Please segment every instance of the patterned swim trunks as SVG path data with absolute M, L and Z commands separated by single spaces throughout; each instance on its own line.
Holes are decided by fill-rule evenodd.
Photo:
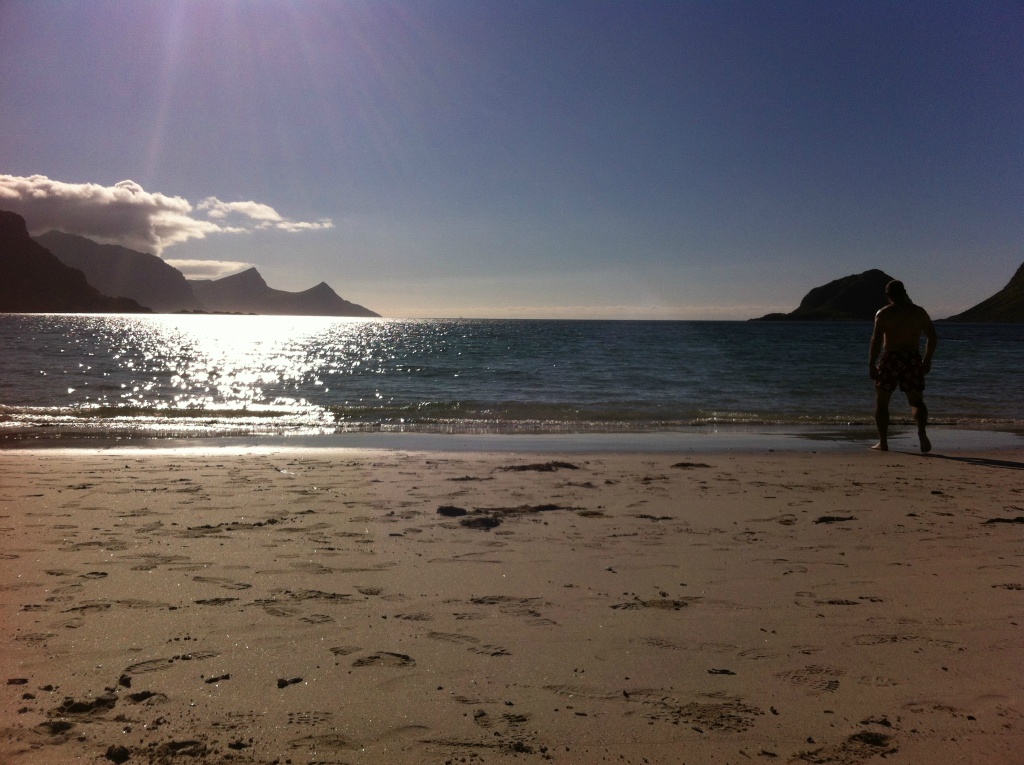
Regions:
M 877 370 L 877 375 L 875 381 L 875 388 L 881 390 L 894 391 L 898 386 L 901 391 L 923 391 L 925 387 L 923 364 L 921 354 L 910 351 L 886 352 L 882 354 Z

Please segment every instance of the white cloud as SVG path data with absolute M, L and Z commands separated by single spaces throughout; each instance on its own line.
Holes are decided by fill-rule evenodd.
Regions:
M 24 217 L 31 233 L 39 233 L 52 229 L 83 235 L 105 243 L 116 243 L 133 249 L 159 251 L 168 246 L 219 231 L 220 227 L 208 221 L 197 220 L 191 216 L 192 208 L 188 201 L 180 197 L 147 192 L 137 183 L 126 179 L 110 187 L 93 184 L 66 183 L 38 175 L 27 177 L 0 175 L 0 208 L 16 212 Z
M 235 261 L 198 260 L 194 259 L 166 259 L 166 263 L 182 272 L 187 279 L 205 279 L 216 280 L 245 270 L 252 267 L 253 264 Z
M 322 219 L 315 222 L 282 221 L 276 224 L 275 228 L 288 232 L 297 232 L 311 230 L 326 229 L 333 228 L 333 222 L 329 219 Z
M 276 222 L 283 220 L 282 216 L 270 206 L 252 201 L 244 202 L 233 202 L 229 203 L 223 202 L 216 197 L 211 196 L 204 200 L 198 205 L 198 209 L 207 211 L 208 218 L 222 219 L 233 213 L 248 217 L 253 220 Z
M 254 222 L 257 230 L 275 229 L 290 232 L 295 232 L 333 228 L 333 222 L 326 218 L 313 222 L 292 221 L 283 217 L 273 208 L 268 205 L 253 201 L 225 202 L 212 196 L 205 199 L 198 205 L 198 209 L 206 211 L 207 216 L 216 220 L 222 220 L 230 216 L 236 218 L 246 218 Z
M 36 234 L 55 229 L 84 236 L 99 242 L 117 244 L 137 250 L 160 253 L 168 247 L 192 239 L 201 239 L 210 234 L 241 234 L 271 228 L 289 232 L 333 228 L 330 218 L 307 222 L 289 220 L 267 205 L 253 201 L 223 202 L 215 197 L 207 197 L 196 208 L 185 198 L 146 191 L 137 182 L 126 180 L 108 187 L 92 183 L 69 183 L 53 180 L 41 175 L 23 177 L 0 174 L 0 209 L 16 212 L 24 217 L 30 232 Z M 196 210 L 204 211 L 208 220 L 196 217 Z

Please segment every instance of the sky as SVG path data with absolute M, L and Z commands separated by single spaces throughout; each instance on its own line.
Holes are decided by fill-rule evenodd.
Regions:
M 904 281 L 912 298 L 937 319 L 965 309 L 1001 289 L 1024 260 L 1024 4 L 1009 2 L 920 0 L 703 0 L 0 0 L 0 208 L 22 213 L 34 234 L 54 228 L 160 255 L 192 278 L 216 278 L 254 265 L 276 289 L 303 290 L 325 280 L 344 298 L 392 317 L 744 319 L 794 308 L 810 288 L 876 267 Z

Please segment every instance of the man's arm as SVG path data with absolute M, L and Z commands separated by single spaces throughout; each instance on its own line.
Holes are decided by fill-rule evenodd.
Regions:
M 930 373 L 931 360 L 937 346 L 937 335 L 932 322 L 927 313 L 922 308 L 923 320 L 924 320 L 922 330 L 926 338 L 924 354 L 922 360 L 923 370 L 925 374 Z
M 875 315 L 874 325 L 869 347 L 869 375 L 871 379 L 876 379 L 877 373 L 877 368 L 874 361 L 880 356 L 884 340 L 884 330 L 882 326 L 882 321 L 881 310 Z

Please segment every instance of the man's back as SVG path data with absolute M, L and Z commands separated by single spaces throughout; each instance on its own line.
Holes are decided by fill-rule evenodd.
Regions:
M 916 353 L 920 353 L 920 339 L 922 334 L 931 335 L 934 331 L 930 318 L 925 310 L 919 306 L 907 303 L 896 303 L 882 308 L 876 315 L 877 325 L 884 335 L 884 349 L 889 352 L 910 351 Z

